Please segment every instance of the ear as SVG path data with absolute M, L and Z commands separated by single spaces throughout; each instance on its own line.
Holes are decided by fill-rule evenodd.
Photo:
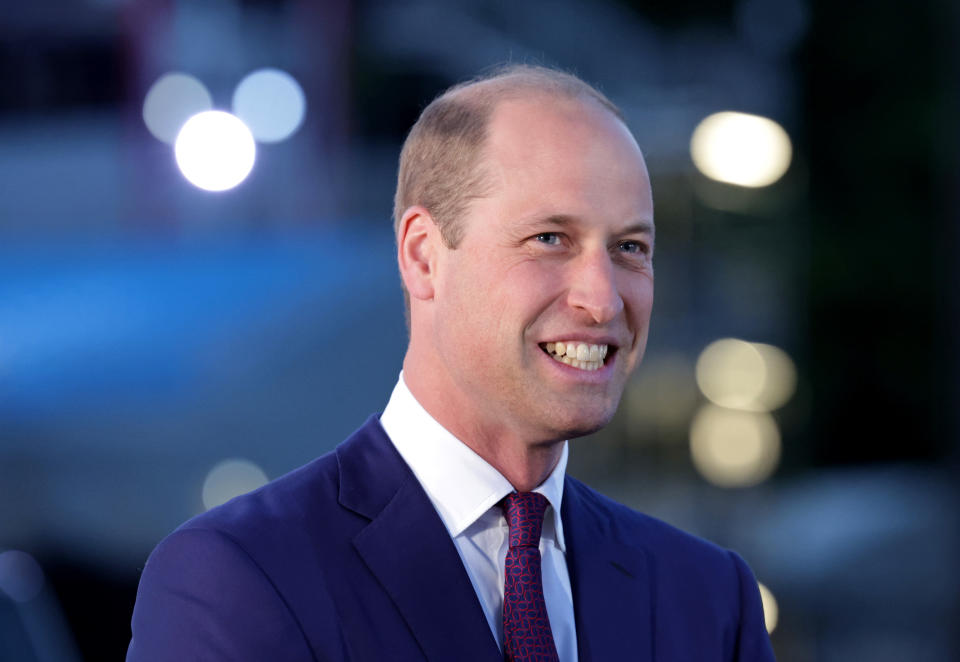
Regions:
M 434 280 L 437 265 L 436 261 L 439 244 L 442 240 L 439 231 L 428 210 L 421 206 L 412 206 L 405 211 L 401 219 L 398 234 L 398 259 L 399 269 L 405 286 L 411 297 L 423 300 L 433 299 L 434 294 Z

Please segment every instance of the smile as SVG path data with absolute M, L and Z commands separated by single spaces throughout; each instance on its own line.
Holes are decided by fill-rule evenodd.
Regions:
M 545 352 L 555 360 L 575 368 L 587 371 L 599 370 L 608 354 L 608 345 L 604 344 L 598 345 L 572 341 L 560 342 L 548 342 L 541 345 Z

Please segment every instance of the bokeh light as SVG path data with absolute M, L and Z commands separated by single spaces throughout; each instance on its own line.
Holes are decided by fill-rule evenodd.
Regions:
M 176 161 L 183 175 L 194 185 L 207 191 L 221 191 L 233 188 L 246 179 L 254 165 L 256 149 L 252 134 L 240 119 L 224 111 L 207 111 L 190 117 L 176 138 L 175 149 Z
M 33 557 L 26 553 L 18 550 L 8 550 L 0 553 L 0 590 L 16 602 L 23 603 L 31 601 L 40 594 L 44 584 L 44 575 L 40 566 Z
M 767 118 L 743 113 L 726 111 L 710 115 L 698 125 L 693 134 L 690 147 L 694 164 L 706 176 L 719 181 L 746 187 L 762 187 L 772 184 L 782 177 L 789 167 L 792 156 L 792 146 L 788 135 L 780 125 Z
M 796 388 L 796 369 L 794 363 L 784 351 L 771 345 L 760 343 L 752 343 L 732 338 L 725 338 L 716 341 L 707 346 L 698 358 L 696 366 L 696 380 L 703 394 L 714 403 L 723 407 L 753 411 L 770 411 L 783 405 L 791 398 Z
M 759 590 L 762 602 L 765 624 L 768 633 L 772 633 L 777 625 L 779 614 L 778 604 L 772 592 L 763 584 L 758 582 Z
M 765 378 L 763 388 L 757 398 L 756 404 L 758 408 L 770 411 L 777 409 L 790 400 L 796 391 L 797 381 L 797 370 L 794 362 L 786 352 L 775 346 L 763 343 L 752 343 L 762 358 L 765 366 Z
M 258 466 L 249 460 L 233 458 L 222 461 L 212 468 L 205 479 L 202 490 L 202 500 L 205 508 L 209 509 L 222 504 L 237 496 L 241 495 L 258 488 L 267 483 L 268 479 L 264 471 Z
M 696 381 L 705 396 L 718 405 L 731 408 L 752 409 L 763 389 L 766 378 L 766 370 L 763 358 L 751 343 L 731 338 L 724 338 L 716 341 L 707 346 L 698 358 L 696 366 Z
M 150 88 L 145 98 L 142 111 L 143 120 L 151 134 L 159 140 L 171 144 L 175 141 L 180 130 L 190 117 L 212 108 L 212 98 L 206 87 L 195 77 L 182 73 L 168 73 L 157 80 Z
M 233 96 L 233 111 L 249 128 L 257 141 L 269 143 L 282 141 L 294 133 L 300 126 L 304 118 L 306 107 L 305 96 L 301 87 L 291 75 L 279 69 L 266 68 L 255 71 L 246 76 L 238 85 Z
M 720 487 L 747 487 L 761 483 L 774 472 L 779 462 L 781 445 L 780 434 L 776 423 L 768 413 L 733 410 L 706 404 L 701 408 L 692 421 L 690 433 L 690 447 L 694 465 L 705 479 Z

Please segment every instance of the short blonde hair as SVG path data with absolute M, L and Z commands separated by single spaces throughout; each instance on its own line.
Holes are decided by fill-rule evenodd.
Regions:
M 423 111 L 406 138 L 400 156 L 397 186 L 394 201 L 394 227 L 399 240 L 400 220 L 410 206 L 421 205 L 429 211 L 448 247 L 457 248 L 465 230 L 462 219 L 471 200 L 489 194 L 482 158 L 491 116 L 497 104 L 507 99 L 537 94 L 570 99 L 593 100 L 621 120 L 623 116 L 619 109 L 599 91 L 573 74 L 540 66 L 524 65 L 506 65 L 479 77 L 452 87 L 435 98 Z

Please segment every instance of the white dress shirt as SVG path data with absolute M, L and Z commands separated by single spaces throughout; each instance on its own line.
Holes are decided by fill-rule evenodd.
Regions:
M 406 386 L 402 374 L 379 421 L 398 451 L 415 475 L 436 509 L 456 546 L 496 641 L 503 651 L 503 627 L 504 565 L 509 543 L 509 528 L 502 510 L 496 505 L 514 489 L 505 477 L 436 421 L 420 404 Z M 560 511 L 568 449 L 565 441 L 561 458 L 549 477 L 533 491 L 544 495 L 550 504 L 546 510 L 540 543 L 544 595 L 550 623 L 560 662 L 577 662 L 577 645 L 571 587 L 566 563 L 564 539 Z

